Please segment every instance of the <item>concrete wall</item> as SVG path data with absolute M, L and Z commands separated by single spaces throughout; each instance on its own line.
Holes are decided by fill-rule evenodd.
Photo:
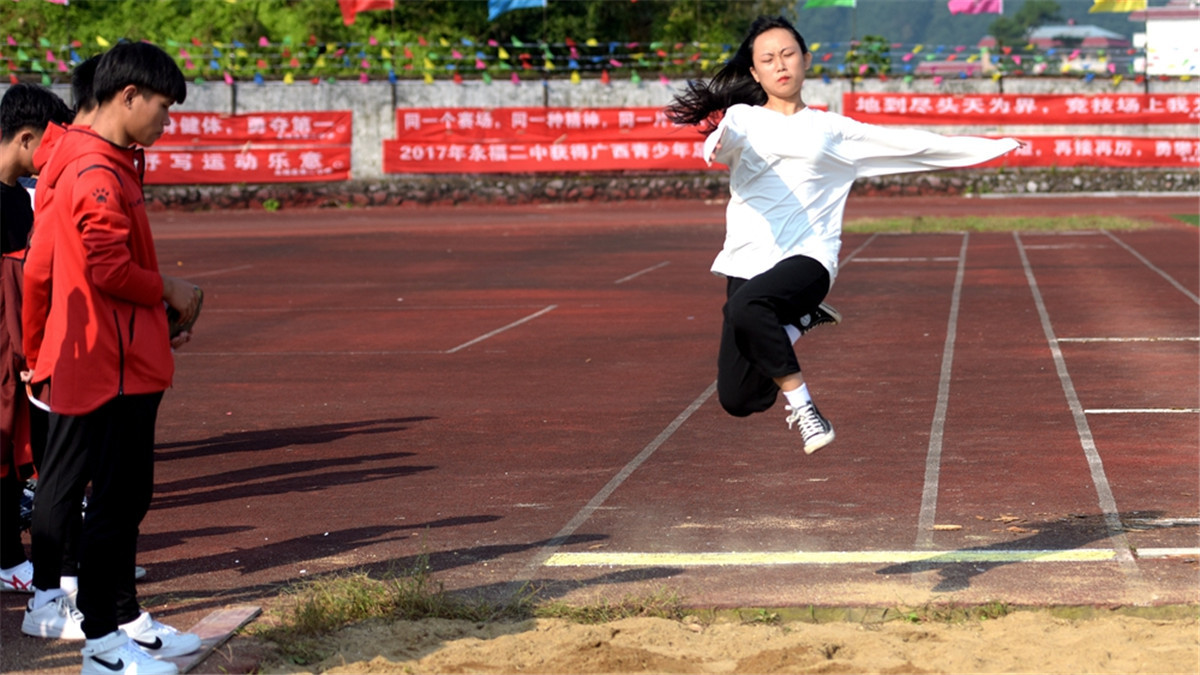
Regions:
M 459 85 L 449 81 L 425 82 L 348 81 L 311 83 L 305 80 L 289 85 L 279 82 L 258 84 L 241 82 L 231 86 L 222 82 L 190 83 L 187 101 L 174 110 L 234 113 L 351 109 L 354 115 L 352 177 L 357 180 L 382 179 L 382 141 L 395 137 L 395 108 L 418 107 L 610 107 L 667 105 L 685 83 L 678 80 L 663 82 L 649 77 L 636 84 L 624 79 L 607 85 L 592 79 L 574 85 L 566 80 L 525 80 L 516 85 L 504 79 L 487 84 L 472 80 Z M 1115 86 L 1107 79 L 1094 80 L 1045 78 L 1005 79 L 998 83 L 989 79 L 944 79 L 939 85 L 925 78 L 904 82 L 901 78 L 882 81 L 876 79 L 855 83 L 842 79 L 825 82 L 814 78 L 805 84 L 805 100 L 811 104 L 823 104 L 840 113 L 843 94 L 851 91 L 950 94 L 1030 94 L 1157 93 L 1200 93 L 1200 81 L 1151 81 L 1142 85 L 1129 79 Z M 1196 125 L 1086 127 L 1076 126 L 998 127 L 926 127 L 944 133 L 981 134 L 1084 134 L 1197 136 Z M 69 101 L 69 87 L 56 87 L 55 91 Z

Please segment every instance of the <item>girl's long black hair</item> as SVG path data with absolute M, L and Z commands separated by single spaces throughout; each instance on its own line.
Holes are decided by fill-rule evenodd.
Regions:
M 717 114 L 738 103 L 764 105 L 768 96 L 750 72 L 753 62 L 753 46 L 757 37 L 768 30 L 782 28 L 790 31 L 797 40 L 802 54 L 808 54 L 808 48 L 802 36 L 788 20 L 781 16 L 772 17 L 762 16 L 753 22 L 746 37 L 732 58 L 708 81 L 688 81 L 685 92 L 675 96 L 674 100 L 666 109 L 667 118 L 678 124 L 689 125 L 704 124 L 702 130 L 706 135 L 714 131 L 719 121 Z

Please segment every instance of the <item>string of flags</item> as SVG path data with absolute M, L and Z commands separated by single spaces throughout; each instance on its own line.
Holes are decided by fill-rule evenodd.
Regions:
M 702 77 L 710 75 L 732 56 L 733 45 L 712 43 L 610 42 L 566 40 L 559 43 L 459 39 L 419 37 L 414 43 L 371 38 L 365 43 L 319 43 L 314 36 L 301 44 L 289 39 L 275 43 L 262 36 L 256 43 L 231 42 L 169 41 L 163 46 L 175 59 L 187 77 L 197 80 L 221 79 L 228 83 L 279 81 L 290 84 L 300 81 L 345 80 L 451 80 L 459 84 L 469 79 L 490 83 L 499 78 L 517 84 L 525 80 L 566 79 L 579 84 L 585 77 L 607 83 L 614 77 L 623 77 L 640 84 L 644 72 L 655 72 L 664 83 L 671 77 Z M 1141 77 L 1134 63 L 1145 55 L 1141 49 L 1010 47 L 994 49 L 963 45 L 932 45 L 858 41 L 810 45 L 815 61 L 809 76 L 829 80 L 836 78 L 955 78 L 1020 76 Z M 88 45 L 78 39 L 67 45 L 56 45 L 44 38 L 26 44 L 9 35 L 0 48 L 0 79 L 6 70 L 9 81 L 40 77 L 44 84 L 68 81 L 72 67 L 115 42 L 98 35 Z M 822 2 L 840 2 L 852 0 L 808 0 Z M 957 0 L 978 3 L 992 0 Z

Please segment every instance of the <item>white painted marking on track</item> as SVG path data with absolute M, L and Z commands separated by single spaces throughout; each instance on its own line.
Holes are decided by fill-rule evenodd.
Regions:
M 548 567 L 616 566 L 641 567 L 662 566 L 685 567 L 720 566 L 755 566 L 897 564 L 914 563 L 929 564 L 992 563 L 1105 562 L 1118 559 L 1118 553 L 1111 549 L 1068 549 L 1064 550 L 965 550 L 931 551 L 925 550 L 835 551 L 679 552 L 561 552 L 549 557 L 544 564 Z
M 935 411 L 932 421 L 926 460 L 923 490 L 918 523 L 918 533 L 915 546 L 919 549 L 933 547 L 933 526 L 935 522 L 943 439 L 948 405 L 958 319 L 964 279 L 969 233 L 964 233 L 962 237 L 950 309 L 941 365 Z
M 1084 409 L 1085 414 L 1170 414 L 1176 413 L 1191 414 L 1200 413 L 1200 408 L 1131 408 L 1127 409 L 1115 408 L 1097 408 L 1093 409 Z
M 954 262 L 959 260 L 959 258 L 946 256 L 947 257 L 888 257 L 856 258 L 856 262 L 863 263 L 899 263 L 922 262 Z
M 1147 258 L 1113 234 L 1109 230 L 1104 230 L 1103 233 L 1135 257 L 1151 270 L 1159 274 L 1175 288 L 1183 293 L 1195 303 L 1200 304 L 1200 298 L 1185 287 L 1164 271 L 1150 262 Z
M 716 391 L 717 384 L 715 380 L 647 445 L 631 460 L 564 525 L 538 552 L 519 577 L 513 580 L 513 584 L 518 587 L 523 586 L 556 552 L 602 505 L 612 493 L 688 420 Z
M 664 261 L 655 265 L 621 278 L 615 281 L 614 284 L 621 284 L 653 271 L 669 265 L 671 261 Z
M 187 279 L 201 278 L 206 277 L 215 276 L 232 272 L 250 269 L 254 267 L 251 263 L 239 266 L 203 272 L 190 273 L 190 272 L 186 273 Z
M 556 309 L 558 305 L 549 305 L 539 311 L 485 334 L 445 351 L 446 354 L 452 354 L 479 343 L 506 331 L 523 324 Z
M 1134 559 L 1132 548 L 1125 536 L 1118 509 L 1083 408 L 1078 397 L 1052 326 L 1042 295 L 1019 233 L 1012 232 L 1025 274 L 1062 387 L 1074 419 L 1077 431 L 1090 471 L 1100 506 L 1103 512 L 1109 537 L 1117 544 L 1118 557 L 1122 569 L 1132 586 L 1135 594 L 1143 590 L 1144 582 Z
M 1200 342 L 1200 337 L 1186 336 L 1188 337 L 1094 337 L 1066 338 L 1058 338 L 1058 343 L 1127 343 L 1150 342 Z
M 1151 559 L 1177 557 L 1200 557 L 1200 548 L 1139 548 L 1137 552 L 1138 557 L 1144 559 Z

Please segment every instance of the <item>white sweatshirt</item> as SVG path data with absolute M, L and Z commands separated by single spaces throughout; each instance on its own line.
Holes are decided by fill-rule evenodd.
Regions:
M 727 228 L 724 246 L 711 267 L 715 274 L 749 279 L 766 271 L 785 258 L 803 254 L 818 261 L 830 271 L 831 285 L 837 274 L 844 206 L 855 178 L 968 166 L 990 160 L 1019 147 L 1016 140 L 973 137 L 951 137 L 925 131 L 868 125 L 834 113 L 806 108 L 789 116 L 762 107 L 739 104 L 728 108 L 719 126 L 705 141 L 704 156 L 729 166 L 731 198 L 727 208 Z

